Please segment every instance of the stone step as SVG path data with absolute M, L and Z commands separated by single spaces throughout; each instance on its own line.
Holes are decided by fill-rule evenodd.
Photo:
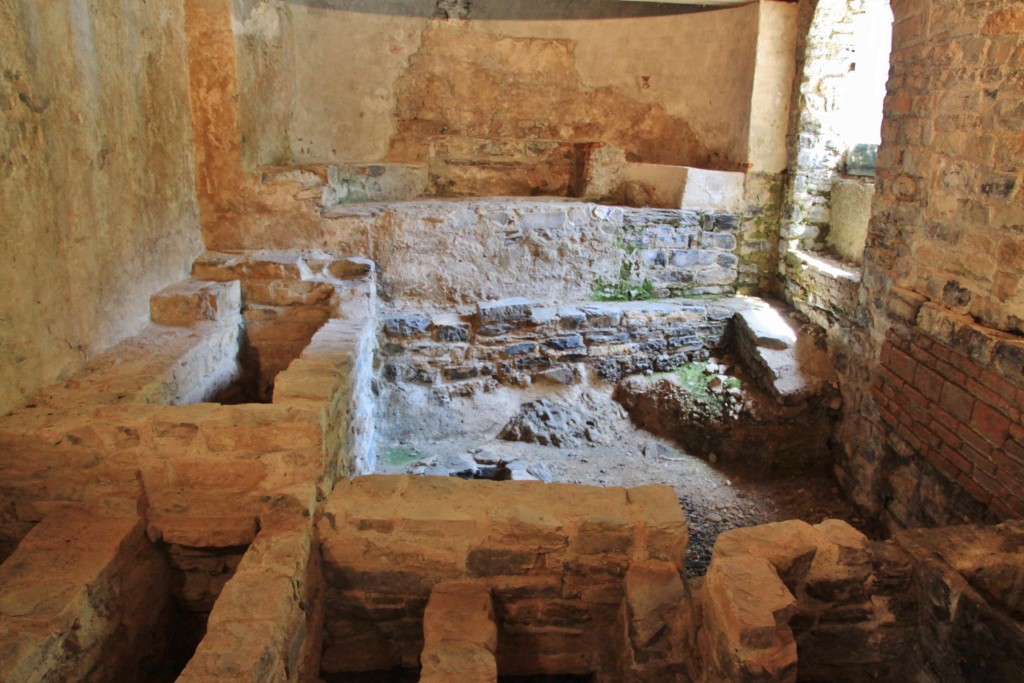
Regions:
M 827 353 L 811 335 L 802 333 L 799 326 L 780 304 L 774 304 L 761 300 L 751 299 L 751 306 L 738 311 L 734 317 L 734 345 L 755 382 L 784 405 L 795 405 L 821 393 L 829 387 L 834 378 L 834 372 Z

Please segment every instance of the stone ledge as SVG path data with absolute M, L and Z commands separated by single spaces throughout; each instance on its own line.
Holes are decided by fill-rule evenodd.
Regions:
M 207 320 L 222 321 L 241 312 L 241 291 L 238 282 L 226 282 L 220 283 L 196 280 L 188 280 L 169 286 L 150 297 L 150 312 L 152 323 L 169 326 L 188 326 L 196 322 Z

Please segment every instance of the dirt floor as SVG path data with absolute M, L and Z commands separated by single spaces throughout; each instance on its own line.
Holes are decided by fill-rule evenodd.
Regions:
M 830 476 L 818 474 L 765 479 L 725 470 L 709 462 L 682 452 L 676 445 L 635 427 L 622 407 L 611 399 L 612 386 L 602 384 L 589 387 L 536 386 L 525 389 L 498 388 L 469 398 L 454 398 L 440 402 L 426 390 L 405 387 L 386 391 L 378 443 L 378 473 L 465 476 L 474 463 L 480 470 L 491 471 L 494 464 L 506 463 L 546 481 L 629 487 L 661 482 L 674 488 L 691 526 L 686 575 L 699 576 L 705 572 L 716 537 L 728 529 L 796 518 L 815 523 L 827 518 L 842 518 L 863 531 L 865 524 Z M 555 415 L 544 413 L 545 419 L 558 425 L 557 446 L 500 439 L 499 434 L 523 404 L 542 399 Z M 552 434 L 542 432 L 539 439 L 549 441 Z

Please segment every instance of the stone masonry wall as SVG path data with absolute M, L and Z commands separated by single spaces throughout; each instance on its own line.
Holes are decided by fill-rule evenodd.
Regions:
M 120 680 L 170 680 L 174 672 L 172 650 L 176 626 L 171 608 L 170 569 L 157 547 L 146 538 L 144 521 L 134 515 L 100 516 L 79 507 L 71 506 L 55 511 L 28 536 L 10 559 L 0 565 L 0 616 L 3 657 L 0 661 L 0 678 L 6 681 L 35 681 L 56 680 L 92 682 Z
M 423 616 L 433 588 L 444 581 L 467 580 L 490 590 L 498 629 L 497 668 L 504 675 L 604 673 L 597 680 L 617 680 L 615 631 L 624 594 L 624 576 L 632 563 L 655 560 L 671 564 L 678 577 L 688 541 L 685 520 L 671 489 L 659 485 L 627 489 L 517 482 L 466 481 L 444 477 L 360 477 L 338 488 L 327 502 L 320 524 L 326 585 L 322 668 L 325 674 L 417 668 L 423 644 Z
M 92 4 L 62 0 L 44 3 L 11 0 L 0 5 L 0 225 L 0 250 L 6 257 L 0 278 L 0 414 L 23 403 L 39 388 L 69 376 L 106 348 L 142 329 L 148 316 L 148 294 L 187 275 L 189 262 L 202 248 L 194 183 L 185 45 L 181 3 Z
M 0 419 L 0 458 L 6 481 L 0 495 L 0 537 L 7 549 L 53 509 L 70 501 L 86 501 L 108 512 L 135 511 L 142 490 L 151 537 L 172 544 L 202 548 L 247 545 L 257 532 L 261 511 L 278 496 L 307 507 L 320 489 L 326 491 L 342 475 L 373 469 L 373 403 L 370 392 L 375 306 L 372 280 L 365 280 L 367 265 L 362 262 L 358 277 L 350 281 L 349 261 L 325 259 L 319 266 L 326 271 L 340 262 L 340 275 L 330 275 L 338 291 L 338 309 L 294 362 L 277 378 L 273 404 L 220 405 L 213 403 L 174 405 L 176 397 L 194 395 L 183 379 L 208 380 L 194 369 L 204 357 L 220 349 L 222 338 L 238 339 L 238 308 L 223 321 L 203 319 L 208 310 L 203 288 L 194 291 L 193 319 L 178 318 L 176 327 L 152 324 L 144 334 L 125 341 L 70 381 L 39 392 L 32 403 Z M 255 259 L 253 269 L 271 265 Z
M 1016 2 L 979 3 L 902 0 L 894 2 L 894 44 L 873 217 L 869 231 L 861 298 L 865 331 L 852 333 L 863 352 L 850 384 L 863 389 L 873 385 L 875 396 L 847 403 L 847 418 L 839 434 L 846 452 L 839 472 L 856 498 L 898 525 L 986 519 L 1019 515 L 1022 507 L 1012 487 L 1021 466 L 1019 396 L 1022 385 L 1021 271 L 1024 241 L 1019 154 L 1024 113 L 1019 106 L 1024 9 Z
M 940 525 L 963 519 L 987 519 L 986 509 L 1005 519 L 1024 516 L 1024 428 L 1021 421 L 1024 404 L 1024 345 L 1014 338 L 980 326 L 967 317 L 951 314 L 935 303 L 924 303 L 908 323 L 894 325 L 882 346 L 879 371 L 872 388 L 881 420 L 887 431 L 885 446 L 890 460 L 886 473 L 887 513 L 901 526 Z M 915 300 L 907 295 L 909 313 Z M 957 483 L 955 487 L 940 485 L 944 481 Z
M 639 296 L 733 293 L 739 285 L 739 257 L 734 253 L 741 239 L 739 215 L 725 213 L 609 207 L 579 202 L 545 201 L 476 200 L 460 202 L 417 202 L 383 208 L 383 214 L 371 223 L 374 233 L 372 255 L 379 269 L 382 298 L 397 302 L 422 301 L 425 305 L 470 304 L 482 299 L 501 299 L 513 293 L 544 304 L 590 299 L 598 288 L 614 298 L 635 298 Z M 462 249 L 439 267 L 438 254 L 447 254 L 454 243 Z M 650 280 L 649 290 L 641 291 L 644 280 Z
M 477 385 L 493 381 L 518 385 L 542 378 L 567 384 L 578 382 L 579 364 L 586 364 L 602 379 L 613 382 L 624 376 L 651 371 L 666 372 L 690 361 L 707 359 L 709 353 L 722 347 L 733 315 L 743 305 L 739 300 L 723 299 L 715 302 L 677 300 L 662 302 L 583 303 L 576 306 L 537 307 L 524 298 L 479 303 L 473 315 L 406 313 L 383 316 L 380 342 L 381 360 L 386 378 L 429 385 L 454 385 L 442 390 L 459 391 L 460 382 L 473 379 Z M 474 387 L 462 384 L 464 391 Z
M 787 244 L 804 248 L 825 245 L 816 241 L 827 232 L 830 221 L 830 199 L 832 184 L 842 168 L 847 142 L 840 115 L 843 80 L 851 73 L 850 65 L 856 62 L 854 27 L 857 17 L 864 12 L 864 0 L 806 0 L 800 3 L 797 66 L 799 85 L 795 90 L 790 131 L 791 176 L 787 190 L 782 237 Z

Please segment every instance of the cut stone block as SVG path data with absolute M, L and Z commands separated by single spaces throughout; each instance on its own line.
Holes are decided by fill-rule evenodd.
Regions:
M 270 279 L 302 279 L 301 255 L 294 251 L 255 250 L 237 253 L 206 251 L 193 262 L 192 275 L 195 279 L 216 281 Z
M 412 314 L 390 316 L 384 319 L 383 324 L 383 328 L 386 335 L 393 337 L 407 337 L 420 335 L 426 333 L 430 327 L 431 323 L 430 319 L 424 316 Z
M 328 271 L 335 277 L 342 279 L 349 279 L 362 277 L 375 272 L 375 262 L 369 259 L 357 257 L 350 257 L 332 261 L 328 266 Z
M 793 346 L 796 342 L 796 334 L 785 319 L 775 310 L 767 306 L 759 306 L 739 311 L 736 318 L 741 333 L 751 336 L 756 346 L 779 350 L 784 350 Z
M 481 302 L 477 304 L 480 323 L 506 322 L 528 320 L 532 315 L 532 306 L 530 300 L 520 297 Z
M 717 658 L 728 680 L 796 681 L 797 646 L 788 623 L 796 611 L 796 600 L 782 582 L 769 562 L 761 557 L 732 557 L 713 560 L 706 577 L 702 595 L 706 622 L 717 635 Z
M 739 211 L 743 205 L 745 173 L 717 171 L 687 167 L 640 163 L 631 163 L 626 165 L 624 176 L 626 183 L 639 187 L 641 195 L 649 198 L 652 205 L 656 207 L 722 211 Z
M 157 324 L 171 326 L 188 326 L 198 321 L 213 320 L 222 320 L 239 313 L 241 306 L 241 289 L 238 281 L 220 282 L 211 282 L 196 280 L 187 280 L 167 287 L 150 297 L 150 313 L 152 321 Z

